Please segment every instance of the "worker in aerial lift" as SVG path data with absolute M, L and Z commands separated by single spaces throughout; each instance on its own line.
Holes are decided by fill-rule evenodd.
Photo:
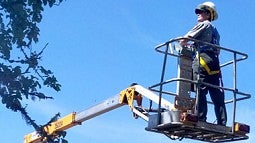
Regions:
M 212 84 L 220 87 L 221 82 L 220 81 L 221 77 L 219 59 L 219 49 L 214 47 L 194 42 L 196 43 L 192 43 L 195 48 L 196 53 L 194 57 L 192 66 L 193 72 L 193 76 L 194 80 L 200 79 L 200 81 Z M 217 19 L 218 15 L 214 3 L 210 2 L 204 2 L 196 7 L 195 12 L 197 16 L 197 20 L 198 22 L 193 29 L 188 32 L 184 37 L 194 38 L 194 39 L 218 45 L 220 40 L 220 36 L 216 28 L 212 24 L 211 22 Z M 198 119 L 201 121 L 206 121 L 207 117 L 207 101 L 206 96 L 209 90 L 209 92 L 212 100 L 214 104 L 214 107 L 217 120 L 217 124 L 222 125 L 226 125 L 227 120 L 227 116 L 226 109 L 224 101 L 224 92 L 220 89 L 215 88 L 207 86 L 201 84 L 199 89 L 198 102 Z M 186 39 L 180 40 L 180 44 L 184 47 L 191 43 Z M 198 55 L 199 52 L 199 57 Z

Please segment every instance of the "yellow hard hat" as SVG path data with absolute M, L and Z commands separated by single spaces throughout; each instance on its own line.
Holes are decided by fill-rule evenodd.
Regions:
M 215 4 L 212 2 L 205 2 L 197 6 L 197 9 L 196 7 L 195 12 L 196 14 L 202 11 L 206 11 L 210 12 L 211 16 L 211 19 L 210 20 L 212 21 L 217 19 L 218 17 L 218 15 Z

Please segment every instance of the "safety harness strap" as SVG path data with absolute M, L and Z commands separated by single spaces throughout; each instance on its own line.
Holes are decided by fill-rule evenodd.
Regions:
M 212 71 L 209 67 L 205 61 L 201 56 L 200 58 L 199 62 L 200 60 L 200 65 L 206 70 L 209 75 L 212 75 L 220 73 L 220 70 L 218 70 Z

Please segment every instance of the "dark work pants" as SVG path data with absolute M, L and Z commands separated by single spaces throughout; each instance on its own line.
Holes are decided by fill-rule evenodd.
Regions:
M 199 120 L 204 121 L 206 121 L 207 117 L 207 101 L 206 96 L 208 93 L 209 92 L 211 99 L 214 105 L 215 114 L 217 119 L 217 123 L 221 125 L 226 125 L 227 120 L 227 116 L 226 109 L 224 101 L 224 94 L 222 90 L 220 89 L 215 88 L 211 87 L 201 84 L 199 89 L 198 102 L 198 116 Z M 198 66 L 199 61 L 196 58 L 193 62 L 193 74 L 195 80 L 197 79 L 198 75 L 199 72 L 200 74 L 200 81 L 204 82 L 218 86 L 220 86 L 220 74 L 217 74 L 209 75 L 202 67 Z M 200 54 L 205 58 L 213 60 L 214 61 L 210 61 L 210 64 L 213 65 L 212 62 L 216 62 L 217 65 L 218 63 L 218 56 L 217 59 L 213 59 L 216 57 L 210 57 L 214 55 L 206 54 Z

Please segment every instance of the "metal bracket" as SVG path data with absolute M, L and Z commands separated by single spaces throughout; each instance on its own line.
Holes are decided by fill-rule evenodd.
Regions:
M 135 87 L 130 87 L 126 89 L 121 91 L 120 93 L 119 102 L 119 103 L 124 104 L 129 104 L 127 105 L 131 108 L 129 109 L 133 109 L 134 105 L 133 104 L 135 99 L 137 101 L 137 105 L 140 106 L 141 106 L 142 102 L 142 95 L 135 91 Z

